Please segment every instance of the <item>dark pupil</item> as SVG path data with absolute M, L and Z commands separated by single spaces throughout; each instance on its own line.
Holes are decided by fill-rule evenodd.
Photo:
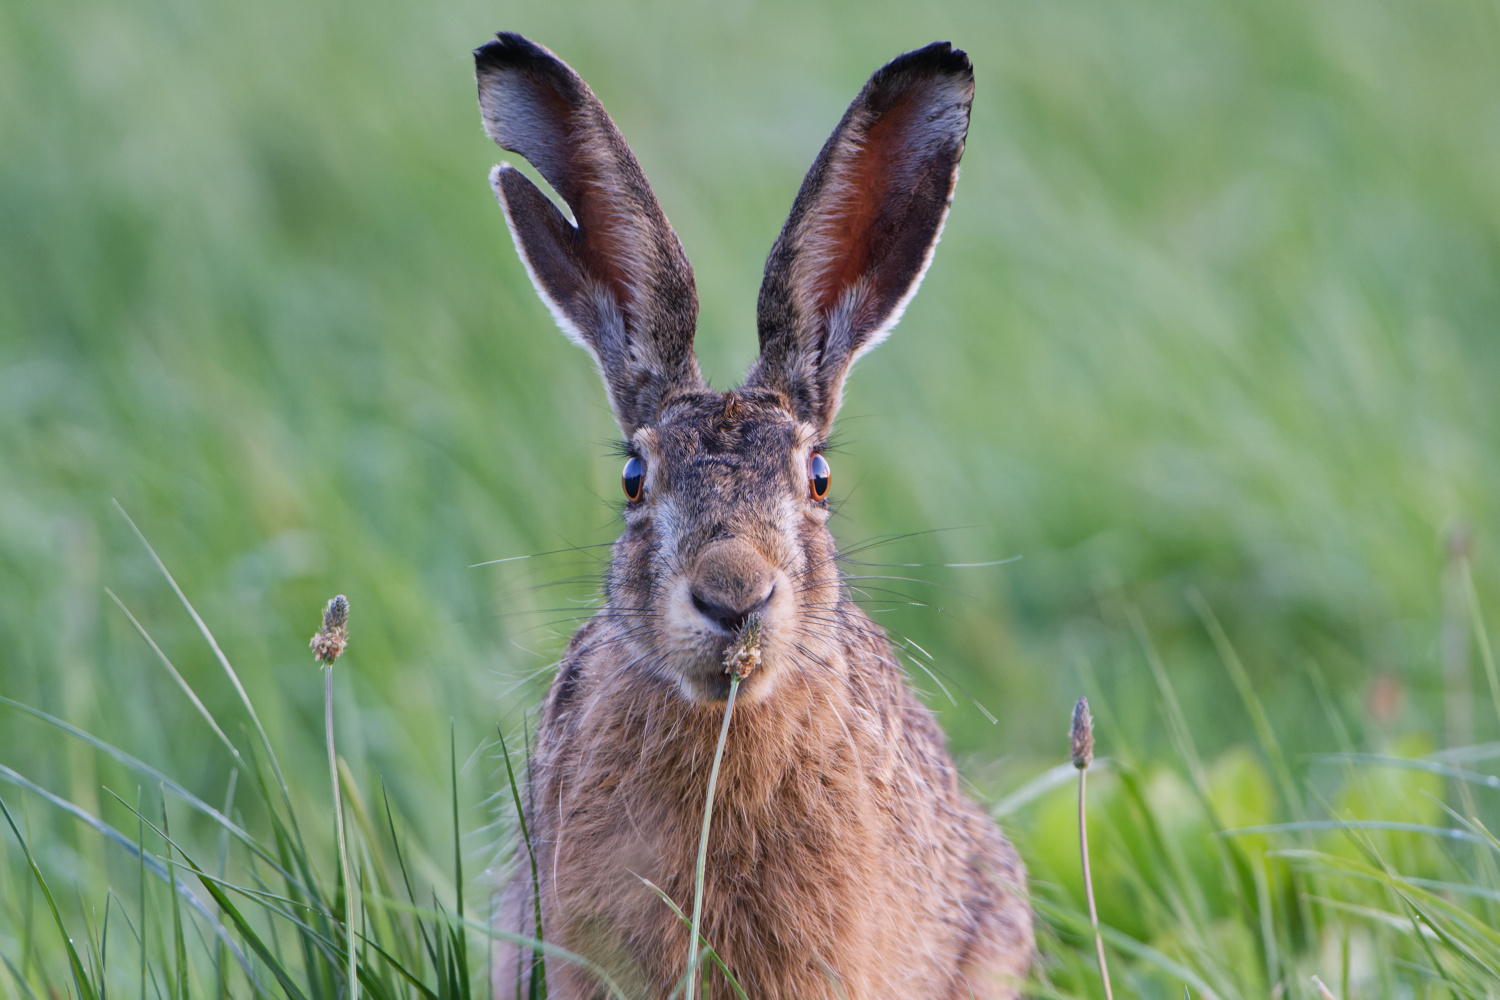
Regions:
M 822 499 L 827 493 L 830 483 L 831 468 L 821 454 L 814 454 L 811 459 L 809 465 L 812 493 L 816 499 Z
M 622 485 L 625 493 L 630 501 L 637 502 L 642 498 L 644 483 L 644 463 L 638 458 L 632 457 L 627 462 L 622 473 Z

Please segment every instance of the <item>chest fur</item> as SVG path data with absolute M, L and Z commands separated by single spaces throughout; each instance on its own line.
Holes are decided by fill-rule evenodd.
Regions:
M 854 996 L 862 970 L 889 965 L 892 909 L 903 911 L 908 931 L 914 914 L 899 899 L 933 872 L 903 844 L 908 810 L 924 810 L 911 794 L 931 793 L 932 783 L 907 774 L 900 720 L 827 692 L 737 707 L 727 740 L 714 808 L 704 893 L 704 937 L 752 996 L 837 996 L 832 983 Z M 554 722 L 578 738 L 553 742 L 560 752 L 534 762 L 535 828 L 542 843 L 543 913 L 550 937 L 614 966 L 621 981 L 639 982 L 646 991 L 668 991 L 686 964 L 688 929 L 662 898 L 663 894 L 684 913 L 691 912 L 703 806 L 723 709 L 682 710 L 667 718 L 639 702 L 636 710 Z

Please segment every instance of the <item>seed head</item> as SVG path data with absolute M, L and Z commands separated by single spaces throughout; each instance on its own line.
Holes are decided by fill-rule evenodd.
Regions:
M 759 613 L 751 613 L 746 619 L 735 642 L 726 653 L 724 663 L 726 673 L 745 678 L 760 664 L 761 658 L 760 647 L 763 619 Z
M 348 622 L 349 604 L 346 596 L 338 595 L 327 603 L 324 612 L 321 630 L 311 639 L 310 646 L 317 662 L 330 665 L 344 652 L 348 641 Z
M 1083 771 L 1089 767 L 1093 759 L 1094 747 L 1092 720 L 1086 698 L 1081 696 L 1075 705 L 1072 715 L 1071 732 L 1071 760 L 1075 768 Z

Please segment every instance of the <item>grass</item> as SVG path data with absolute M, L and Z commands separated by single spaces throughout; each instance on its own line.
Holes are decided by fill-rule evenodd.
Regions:
M 432 991 L 483 983 L 486 870 L 511 862 L 513 801 L 492 738 L 517 735 L 593 590 L 615 528 L 614 429 L 587 361 L 556 332 L 520 270 L 484 176 L 499 154 L 479 131 L 466 52 L 498 28 L 519 29 L 562 53 L 596 88 L 636 150 L 698 270 L 702 362 L 719 386 L 732 382 L 753 354 L 752 306 L 765 253 L 817 148 L 867 73 L 897 51 L 948 37 L 974 57 L 979 95 L 954 210 L 929 277 L 898 330 L 852 378 L 833 468 L 853 593 L 898 637 L 979 794 L 1006 806 L 1046 918 L 1038 991 L 1095 995 L 1070 798 L 1044 779 L 1062 760 L 1068 707 L 1086 693 L 1100 724 L 1088 829 L 1103 933 L 1118 992 L 1315 996 L 1314 972 L 1335 996 L 1479 995 L 1495 917 L 1493 755 L 1500 732 L 1494 651 L 1478 622 L 1500 620 L 1499 378 L 1500 16 L 1488 3 L 980 2 L 839 4 L 479 3 L 65 0 L 0 9 L 0 650 L 0 761 L 18 837 L 0 827 L 0 997 L 80 993 L 71 959 L 30 861 L 40 870 L 86 976 L 117 994 L 196 995 L 250 989 L 238 952 L 269 992 L 284 988 L 206 887 L 216 885 L 303 993 L 337 993 L 352 880 L 362 969 L 421 993 L 373 950 L 377 942 Z M 303 657 L 319 605 L 338 592 L 359 608 L 360 636 L 332 684 L 352 876 L 338 871 L 326 755 L 323 688 Z M 174 572 L 171 584 L 110 500 L 117 497 Z
M 1051 997 L 1095 996 L 1105 959 L 1091 969 L 1098 934 L 1114 954 L 1128 995 L 1156 995 L 1179 988 L 1203 997 L 1412 995 L 1482 998 L 1500 992 L 1500 841 L 1493 832 L 1495 804 L 1475 801 L 1500 789 L 1500 778 L 1474 767 L 1500 758 L 1494 743 L 1417 756 L 1341 751 L 1317 761 L 1337 776 L 1279 783 L 1273 776 L 1286 762 L 1269 728 L 1260 759 L 1240 751 L 1207 764 L 1195 754 L 1189 721 L 1172 710 L 1179 732 L 1180 768 L 1144 767 L 1123 746 L 1104 763 L 1092 824 L 1103 888 L 1099 911 L 1068 842 L 1069 800 L 1051 771 L 1007 798 L 999 811 L 1031 865 L 1041 951 L 1028 992 Z M 451 903 L 435 889 L 419 897 L 390 797 L 382 795 L 384 824 L 376 822 L 343 760 L 333 759 L 334 787 L 323 801 L 334 817 L 305 824 L 324 835 L 306 838 L 294 802 L 306 788 L 275 785 L 274 749 L 239 756 L 263 812 L 265 830 L 257 836 L 241 822 L 233 772 L 224 810 L 216 809 L 133 756 L 66 723 L 6 699 L 6 707 L 40 719 L 157 786 L 159 821 L 106 787 L 105 792 L 136 824 L 136 838 L 6 766 L 0 778 L 28 800 L 79 821 L 132 865 L 138 880 L 59 902 L 9 804 L 0 802 L 35 892 L 16 916 L 27 937 L 4 957 L 16 995 L 35 996 L 63 987 L 81 998 L 101 998 L 136 987 L 160 996 L 282 994 L 289 997 L 463 998 L 492 995 L 488 941 L 504 939 L 535 949 L 555 962 L 588 962 L 548 942 L 503 931 L 465 915 L 458 753 L 450 744 L 452 847 Z M 210 819 L 221 840 L 216 866 L 171 829 L 171 813 Z M 1072 766 L 1079 769 L 1078 834 L 1085 833 L 1082 777 L 1093 756 L 1087 704 L 1074 711 Z M 701 897 L 694 895 L 692 949 L 684 968 L 688 995 L 695 996 Z M 517 820 L 523 791 L 503 739 L 488 751 L 502 760 Z M 1141 636 L 1166 706 L 1177 705 L 1170 676 Z M 523 864 L 530 848 L 522 826 L 500 836 Z M 1254 718 L 1265 710 L 1246 686 L 1242 709 Z M 125 944 L 110 945 L 110 920 L 125 924 Z M 1243 670 L 1224 636 L 1226 671 Z M 526 986 L 526 996 L 546 995 L 540 976 Z M 1487 644 L 1483 620 L 1469 618 L 1474 636 Z M 712 806 L 711 780 L 702 841 L 706 845 Z M 355 820 L 344 829 L 340 790 Z M 609 995 L 624 995 L 597 969 Z M 333 876 L 319 876 L 321 855 Z

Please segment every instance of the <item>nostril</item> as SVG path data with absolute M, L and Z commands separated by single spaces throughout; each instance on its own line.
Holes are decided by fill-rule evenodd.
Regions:
M 745 611 L 744 617 L 748 617 L 750 613 L 764 613 L 771 601 L 775 593 L 776 587 L 774 582 L 761 599 Z
M 693 606 L 701 615 L 712 620 L 717 621 L 724 610 L 722 606 L 710 601 L 706 600 L 694 590 L 691 595 Z
M 764 596 L 745 607 L 737 609 L 705 597 L 695 590 L 690 591 L 692 603 L 699 614 L 713 622 L 726 632 L 734 633 L 741 630 L 750 614 L 765 611 L 775 590 L 774 585 Z

